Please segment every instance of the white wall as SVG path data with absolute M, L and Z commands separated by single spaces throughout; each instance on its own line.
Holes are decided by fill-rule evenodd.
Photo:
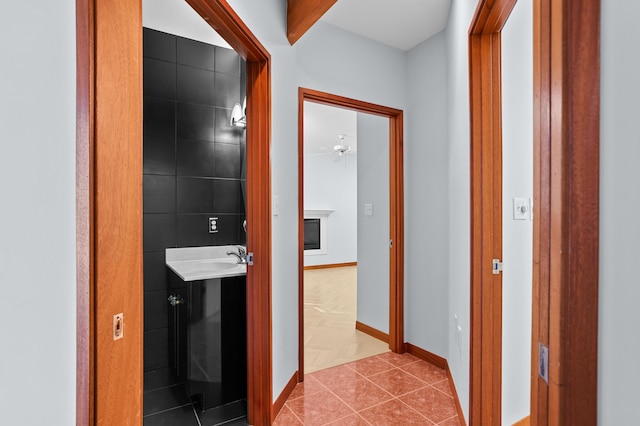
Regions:
M 640 380 L 640 334 L 637 328 L 640 322 L 638 264 L 640 257 L 640 222 L 637 217 L 640 206 L 640 108 L 638 101 L 640 97 L 640 55 L 637 47 L 640 31 L 636 21 L 640 13 L 640 3 L 633 0 L 602 2 L 601 53 L 600 226 L 598 376 L 598 425 L 617 425 L 637 423 L 638 384 Z
M 456 325 L 452 315 L 457 315 L 462 330 L 461 339 L 449 338 L 449 351 L 447 359 L 453 376 L 464 414 L 468 419 L 469 373 L 470 277 L 470 152 L 469 148 L 470 134 L 468 68 L 468 30 L 477 2 L 465 0 L 453 0 L 446 31 L 447 63 L 448 76 L 447 81 L 447 114 L 449 145 L 449 237 L 449 335 L 454 336 Z
M 357 321 L 385 333 L 389 333 L 389 228 L 390 213 L 389 192 L 389 118 L 374 115 L 357 113 L 358 141 L 358 176 L 357 197 L 358 259 L 357 294 Z M 364 204 L 372 204 L 372 215 L 364 215 Z
M 445 33 L 441 32 L 417 46 L 408 52 L 408 76 L 407 93 L 409 106 L 405 112 L 406 127 L 405 168 L 405 341 L 444 357 L 448 357 L 449 328 L 446 321 L 449 316 L 448 269 L 449 250 L 448 235 L 449 220 L 447 114 L 447 81 Z
M 326 226 L 327 239 L 326 244 L 326 254 L 304 254 L 304 266 L 335 264 L 353 262 L 357 262 L 357 204 L 356 200 L 358 183 L 357 178 L 357 157 L 353 155 L 346 155 L 336 160 L 336 156 L 332 151 L 318 155 L 304 155 L 304 204 L 305 210 L 313 210 L 324 209 L 335 210 L 327 217 Z
M 7 2 L 0 16 L 0 54 L 3 58 L 0 82 L 0 118 L 2 133 L 0 140 L 0 197 L 2 204 L 0 211 L 0 292 L 3 302 L 0 311 L 0 322 L 3 326 L 0 356 L 0 423 L 7 425 L 75 425 L 75 306 L 76 294 L 75 267 L 75 0 L 54 1 L 36 0 L 28 2 Z
M 525 220 L 513 220 L 513 197 L 533 198 L 533 9 L 531 0 L 520 0 L 516 4 L 502 32 L 502 75 L 503 177 L 503 256 L 504 268 L 502 284 L 503 292 L 502 343 L 502 424 L 511 425 L 530 414 L 531 326 L 532 302 L 532 261 L 533 223 L 529 217 Z

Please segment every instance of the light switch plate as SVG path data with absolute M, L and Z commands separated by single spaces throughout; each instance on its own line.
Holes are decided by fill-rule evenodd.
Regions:
M 367 216 L 372 216 L 373 214 L 373 205 L 371 204 L 364 204 L 364 215 Z
M 530 204 L 528 198 L 523 198 L 513 197 L 513 220 L 525 220 L 529 219 L 530 211 Z

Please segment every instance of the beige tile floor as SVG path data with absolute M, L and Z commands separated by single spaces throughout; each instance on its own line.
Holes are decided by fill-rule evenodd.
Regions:
M 388 352 L 388 344 L 372 337 L 355 329 L 356 315 L 357 275 L 357 267 L 353 266 L 332 268 L 308 270 L 304 271 L 304 370 L 306 374 L 380 354 Z

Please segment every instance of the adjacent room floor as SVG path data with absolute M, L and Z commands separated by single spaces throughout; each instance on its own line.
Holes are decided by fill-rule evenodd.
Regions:
M 357 266 L 353 266 L 304 270 L 304 373 L 309 373 L 389 351 L 388 344 L 372 337 L 355 329 L 357 296 Z

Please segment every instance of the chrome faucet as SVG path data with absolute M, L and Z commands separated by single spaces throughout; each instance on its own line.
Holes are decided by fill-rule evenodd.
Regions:
M 235 251 L 231 250 L 227 251 L 226 254 L 235 256 L 238 260 L 237 263 L 240 264 L 245 264 L 247 263 L 246 256 L 246 250 L 244 247 L 238 246 L 237 247 L 238 252 L 236 253 Z

